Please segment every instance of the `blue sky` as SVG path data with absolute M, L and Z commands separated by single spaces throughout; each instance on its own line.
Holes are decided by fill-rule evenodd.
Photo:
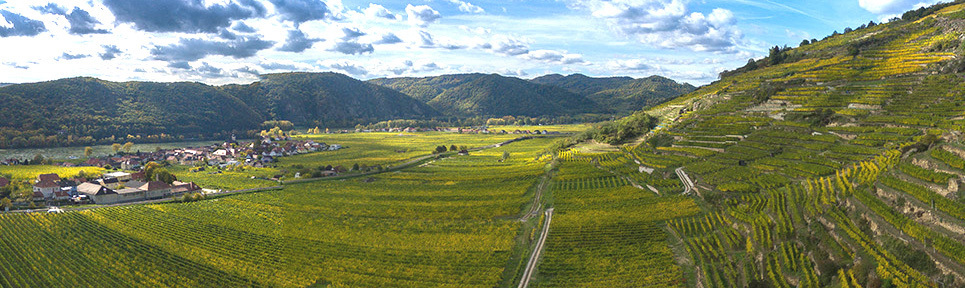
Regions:
M 808 1 L 740 0 L 709 1 L 687 0 L 545 0 L 536 1 L 446 0 L 375 1 L 341 0 L 124 0 L 0 1 L 0 82 L 15 83 L 43 81 L 76 76 L 91 76 L 114 81 L 198 81 L 211 84 L 245 83 L 257 80 L 257 74 L 297 71 L 335 71 L 362 79 L 480 72 L 530 78 L 552 73 L 642 77 L 660 75 L 697 85 L 713 82 L 721 70 L 739 68 L 750 58 L 761 58 L 772 45 L 796 46 L 802 39 L 822 38 L 830 33 L 874 21 L 881 22 L 908 10 L 939 2 L 934 0 L 816 0 Z

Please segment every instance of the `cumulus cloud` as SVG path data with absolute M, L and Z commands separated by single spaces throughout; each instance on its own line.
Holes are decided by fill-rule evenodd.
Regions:
M 485 13 L 484 9 L 478 6 L 476 6 L 468 2 L 459 0 L 446 0 L 449 2 L 458 6 L 459 10 L 468 13 Z
M 68 60 L 72 60 L 86 58 L 90 57 L 92 55 L 84 54 L 71 54 L 64 52 L 61 57 L 61 59 Z
M 439 48 L 451 50 L 463 49 L 467 46 L 454 43 L 447 41 L 438 41 L 428 32 L 424 30 L 420 30 L 418 33 L 421 42 L 420 47 L 423 48 Z
M 323 41 L 323 39 L 309 38 L 302 32 L 299 30 L 291 30 L 285 44 L 281 48 L 277 49 L 281 51 L 292 52 L 301 52 L 312 47 L 315 42 Z
M 253 28 L 242 22 L 239 22 L 232 26 L 232 29 L 238 32 L 245 33 L 253 33 L 257 31 Z
M 257 52 L 271 47 L 275 43 L 255 38 L 242 37 L 237 40 L 231 41 L 212 41 L 194 38 L 182 39 L 178 43 L 166 46 L 159 46 L 154 48 L 151 52 L 155 59 L 169 62 L 188 61 L 195 61 L 211 55 L 229 56 L 238 59 L 254 56 Z
M 205 6 L 202 0 L 104 0 L 104 4 L 114 15 L 119 22 L 133 23 L 138 30 L 157 32 L 184 32 L 188 33 L 199 32 L 215 33 L 221 29 L 230 25 L 232 20 L 246 19 L 265 15 L 265 8 L 261 3 L 255 0 L 238 0 L 237 3 L 221 4 Z
M 395 14 L 390 11 L 381 5 L 375 4 L 370 3 L 368 7 L 363 10 L 363 13 L 367 16 L 374 18 L 381 18 L 393 20 L 398 20 L 401 16 Z
M 223 77 L 223 69 L 218 68 L 213 66 L 206 62 L 202 62 L 201 66 L 200 66 L 194 70 L 205 77 Z
M 105 50 L 105 52 L 100 54 L 99 55 L 102 60 L 109 60 L 113 59 L 117 57 L 117 55 L 122 53 L 123 52 L 114 45 L 104 45 L 102 46 Z
M 390 67 L 384 72 L 389 72 L 395 75 L 401 75 L 409 73 L 420 73 L 436 71 L 441 69 L 438 64 L 434 62 L 430 62 L 420 61 L 418 62 L 410 60 L 405 60 L 398 63 L 387 65 Z M 385 65 L 378 65 L 381 66 L 387 66 Z
M 584 61 L 581 54 L 570 54 L 565 52 L 550 50 L 533 50 L 535 51 L 530 51 L 526 54 L 522 56 L 528 59 L 551 63 L 574 64 L 585 62 Z
M 318 63 L 330 69 L 339 71 L 350 75 L 357 76 L 364 76 L 369 74 L 368 70 L 362 65 L 346 60 L 328 60 Z
M 606 20 L 609 25 L 622 34 L 636 38 L 643 43 L 649 44 L 665 48 L 677 48 L 684 47 L 696 51 L 725 52 L 736 52 L 735 45 L 744 36 L 734 25 L 736 21 L 732 12 L 726 9 L 717 8 L 707 15 L 697 12 L 688 13 L 686 0 L 587 0 L 572 2 L 572 6 L 590 11 L 592 16 Z
M 0 9 L 0 33 L 0 37 L 23 36 L 34 36 L 46 31 L 48 31 L 42 21 L 30 19 L 18 14 Z
M 103 29 L 96 29 L 94 26 L 101 23 L 92 17 L 87 11 L 75 7 L 73 11 L 69 14 L 65 15 L 71 27 L 69 29 L 69 33 L 81 35 L 86 34 L 104 34 L 109 32 Z
M 341 39 L 347 40 L 356 39 L 362 36 L 366 35 L 367 34 L 361 31 L 357 28 L 353 28 L 343 27 L 342 31 L 344 35 Z
M 652 66 L 646 63 L 646 61 L 639 59 L 630 59 L 628 60 L 614 60 L 607 63 L 607 67 L 612 70 L 621 71 L 636 71 L 649 70 L 653 68 Z
M 481 48 L 490 49 L 494 52 L 501 54 L 513 56 L 521 55 L 526 54 L 530 52 L 529 45 L 525 42 L 519 39 L 503 36 L 499 36 L 492 42 L 483 44 Z
M 407 16 L 407 18 L 410 23 L 421 27 L 425 27 L 441 18 L 440 13 L 427 5 L 414 6 L 409 3 L 405 9 Z
M 295 22 L 297 24 L 314 20 L 320 20 L 324 19 L 330 15 L 330 11 L 326 4 L 320 0 L 269 0 L 275 7 L 278 13 L 280 13 L 284 19 Z
M 49 14 L 60 15 L 65 15 L 67 14 L 66 9 L 56 4 L 52 3 L 48 3 L 47 5 L 43 6 L 34 6 L 33 8 L 38 11 Z
M 891 14 L 898 14 L 908 10 L 931 5 L 942 1 L 940 0 L 858 0 L 859 6 L 872 13 L 880 15 Z
M 331 51 L 352 55 L 357 54 L 361 55 L 361 54 L 374 52 L 374 48 L 372 44 L 365 44 L 352 41 L 343 41 L 335 44 L 330 50 Z
M 399 37 L 392 33 L 387 33 L 389 34 L 382 35 L 382 38 L 374 43 L 375 44 L 394 44 L 403 42 Z

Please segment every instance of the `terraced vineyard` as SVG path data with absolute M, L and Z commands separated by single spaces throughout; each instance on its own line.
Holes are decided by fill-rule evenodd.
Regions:
M 783 52 L 791 60 L 737 73 L 649 111 L 670 120 L 655 137 L 673 138 L 669 143 L 656 148 L 646 142 L 623 150 L 642 166 L 658 175 L 680 166 L 695 180 L 699 199 L 708 208 L 694 216 L 669 220 L 667 227 L 680 246 L 676 251 L 690 284 L 705 287 L 888 287 L 954 287 L 965 285 L 965 202 L 960 188 L 965 170 L 962 131 L 965 95 L 962 73 L 948 73 L 964 54 L 960 44 L 963 4 L 948 4 L 923 19 L 898 21 L 861 29 Z M 605 167 L 635 166 L 609 157 L 599 163 Z

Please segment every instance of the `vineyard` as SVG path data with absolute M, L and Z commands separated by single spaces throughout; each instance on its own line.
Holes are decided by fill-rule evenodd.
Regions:
M 636 141 L 616 146 L 589 141 L 560 149 L 559 137 L 534 138 L 459 155 L 446 153 L 400 168 L 285 185 L 282 189 L 217 197 L 195 202 L 135 205 L 55 213 L 2 213 L 0 221 L 0 287 L 516 287 L 520 283 L 538 287 L 965 287 L 965 59 L 965 4 L 950 3 L 916 17 L 863 27 L 789 49 L 780 49 L 735 71 L 724 72 L 721 80 L 644 111 L 660 120 L 660 126 Z M 342 144 L 346 149 L 281 158 L 276 167 L 217 173 L 189 172 L 186 167 L 169 167 L 183 179 L 221 190 L 280 185 L 263 179 L 309 167 L 368 165 L 395 166 L 445 146 L 481 147 L 513 139 L 519 135 L 427 132 L 300 135 L 302 139 Z M 30 179 L 54 169 L 69 176 L 79 169 L 26 166 L 0 169 L 16 179 Z M 576 133 L 587 125 L 543 127 Z
M 288 185 L 282 190 L 238 195 L 197 202 L 126 206 L 53 214 L 0 214 L 0 287 L 178 286 L 189 287 L 243 287 L 247 286 L 300 287 L 311 285 L 346 287 L 494 287 L 513 281 L 521 260 L 518 246 L 527 244 L 528 225 L 515 220 L 532 198 L 532 189 L 547 163 L 535 160 L 554 139 L 532 139 L 462 157 L 437 160 L 426 165 L 366 178 Z M 504 151 L 513 156 L 503 160 Z

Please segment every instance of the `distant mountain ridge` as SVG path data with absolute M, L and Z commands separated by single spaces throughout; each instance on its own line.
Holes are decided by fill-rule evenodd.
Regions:
M 545 76 L 532 81 L 493 74 L 459 74 L 417 78 L 376 79 L 364 82 L 341 73 L 286 73 L 262 75 L 260 80 L 251 84 L 215 86 L 192 82 L 157 83 L 153 82 L 114 82 L 87 77 L 70 78 L 36 83 L 13 84 L 0 88 L 0 148 L 37 147 L 104 144 L 123 142 L 158 142 L 182 139 L 222 139 L 231 134 L 246 134 L 262 128 L 259 124 L 268 120 L 288 120 L 299 126 L 345 127 L 394 119 L 416 119 L 520 116 L 537 117 L 560 117 L 584 115 L 600 116 L 628 110 L 650 102 L 631 103 L 633 99 L 663 99 L 641 91 L 677 88 L 672 80 L 667 79 L 659 85 L 644 84 L 658 81 L 625 77 L 593 78 L 580 75 L 562 76 Z M 660 95 L 676 94 L 672 92 L 656 91 Z
M 417 99 L 425 101 L 434 108 L 447 115 L 454 116 L 504 116 L 508 115 L 537 117 L 592 113 L 612 113 L 607 109 L 603 108 L 595 102 L 583 96 L 555 86 L 536 83 L 513 77 L 509 77 L 492 74 L 460 74 L 418 78 L 410 77 L 373 79 L 368 82 L 385 86 L 407 94 Z
M 558 74 L 551 74 L 532 79 L 531 82 L 560 87 L 593 100 L 601 105 L 615 110 L 622 113 L 627 113 L 660 103 L 669 99 L 694 91 L 696 87 L 687 83 L 678 83 L 673 80 L 659 76 L 653 76 L 637 79 L 629 77 L 591 77 L 580 74 L 574 74 L 566 76 Z

